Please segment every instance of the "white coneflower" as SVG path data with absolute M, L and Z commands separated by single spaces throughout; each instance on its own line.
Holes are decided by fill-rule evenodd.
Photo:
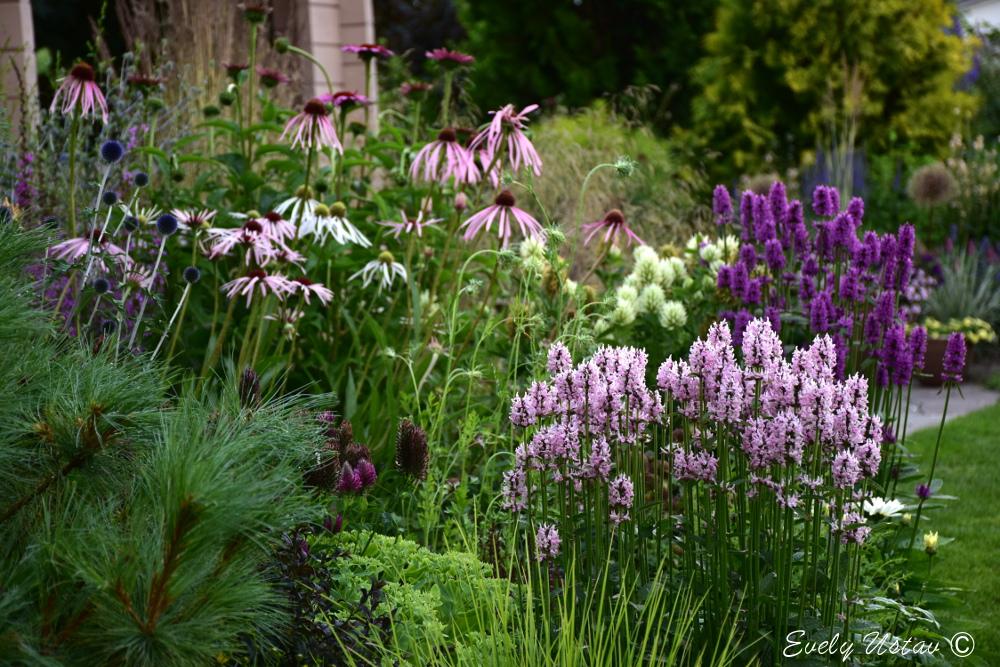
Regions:
M 660 325 L 665 329 L 671 330 L 683 327 L 687 321 L 687 314 L 683 304 L 677 301 L 666 301 L 660 305 L 657 314 Z
M 298 188 L 293 196 L 281 202 L 274 208 L 275 212 L 279 213 L 287 219 L 300 224 L 307 218 L 312 217 L 315 207 L 321 203 L 312 197 L 312 189 L 304 185 Z
M 373 280 L 379 280 L 379 291 L 384 288 L 389 289 L 397 276 L 405 282 L 407 278 L 407 272 L 403 265 L 395 261 L 394 257 L 390 251 L 383 250 L 376 259 L 369 262 L 359 271 L 352 275 L 348 280 L 353 280 L 359 277 L 363 278 L 363 286 L 367 287 Z
M 371 246 L 371 242 L 346 218 L 347 208 L 342 202 L 336 202 L 328 207 L 323 204 L 318 204 L 314 207 L 312 215 L 304 217 L 299 227 L 299 236 L 312 235 L 321 243 L 325 243 L 328 236 L 332 236 L 335 241 L 343 245 L 354 244 L 367 248 Z
M 899 501 L 895 499 L 886 500 L 880 497 L 873 497 L 863 502 L 863 509 L 865 513 L 870 516 L 878 516 L 890 518 L 895 516 L 905 509 L 905 505 Z

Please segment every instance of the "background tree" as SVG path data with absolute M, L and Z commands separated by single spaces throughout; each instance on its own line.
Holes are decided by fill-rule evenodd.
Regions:
M 970 67 L 973 42 L 952 31 L 954 4 L 945 0 L 721 0 L 714 31 L 706 39 L 707 54 L 693 70 L 693 81 L 702 88 L 693 105 L 693 141 L 722 154 L 715 166 L 717 175 L 729 177 L 759 168 L 769 159 L 794 167 L 810 151 L 835 145 L 840 135 L 854 128 L 857 141 L 878 152 L 895 138 L 931 153 L 941 153 L 958 124 L 956 110 L 963 113 L 975 106 L 974 96 L 955 87 Z

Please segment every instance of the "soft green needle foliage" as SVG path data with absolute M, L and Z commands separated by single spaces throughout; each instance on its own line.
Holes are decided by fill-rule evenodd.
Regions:
M 215 401 L 167 400 L 159 369 L 96 354 L 51 336 L 45 315 L 32 310 L 17 274 L 22 258 L 38 247 L 39 237 L 18 232 L 12 225 L 0 229 L 0 310 L 9 315 L 0 326 L 0 337 L 4 342 L 0 370 L 6 398 L 0 417 L 0 536 L 3 546 L 0 562 L 0 656 L 23 663 L 161 665 L 203 664 L 220 651 L 239 649 L 239 634 L 280 628 L 285 618 L 280 599 L 261 574 L 260 566 L 285 528 L 315 518 L 318 502 L 302 490 L 300 480 L 322 438 L 303 400 L 289 399 L 244 409 L 234 388 Z
M 707 38 L 707 54 L 698 64 L 693 75 L 703 92 L 694 100 L 694 132 L 698 142 L 721 153 L 718 171 L 759 169 L 767 156 L 796 158 L 828 142 L 816 138 L 826 136 L 829 125 L 848 106 L 856 107 L 859 139 L 876 150 L 885 148 L 892 135 L 932 152 L 942 152 L 956 126 L 956 109 L 961 113 L 975 105 L 973 96 L 956 88 L 956 84 L 970 66 L 972 42 L 946 31 L 952 26 L 954 7 L 944 0 L 931 0 L 915 3 L 905 0 L 870 2 L 866 0 L 723 0 L 718 10 L 715 30 Z M 854 95 L 860 84 L 860 100 Z

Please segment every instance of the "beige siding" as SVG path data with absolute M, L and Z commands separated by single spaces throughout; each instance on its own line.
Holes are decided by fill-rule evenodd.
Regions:
M 0 73 L 2 77 L 3 104 L 5 111 L 11 115 L 16 132 L 21 123 L 21 81 L 27 88 L 28 97 L 26 108 L 30 115 L 36 107 L 36 82 L 37 78 L 34 55 L 35 49 L 33 29 L 29 0 L 0 0 Z M 16 65 L 18 71 L 13 70 Z

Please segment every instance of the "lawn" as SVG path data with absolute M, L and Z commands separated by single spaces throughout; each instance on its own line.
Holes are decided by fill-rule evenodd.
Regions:
M 946 423 L 936 477 L 945 481 L 941 493 L 958 497 L 932 513 L 926 528 L 939 531 L 942 538 L 951 537 L 956 541 L 941 547 L 934 566 L 934 578 L 937 584 L 962 589 L 951 605 L 938 610 L 946 637 L 962 630 L 973 634 L 976 644 L 974 656 L 985 665 L 1000 664 L 1000 629 L 996 624 L 1000 607 L 1000 573 L 997 569 L 1000 548 L 1000 487 L 996 482 L 1000 471 L 997 455 L 998 434 L 997 426 L 1000 421 L 1000 404 Z M 922 462 L 929 465 L 937 430 L 933 428 L 914 433 L 910 445 Z

